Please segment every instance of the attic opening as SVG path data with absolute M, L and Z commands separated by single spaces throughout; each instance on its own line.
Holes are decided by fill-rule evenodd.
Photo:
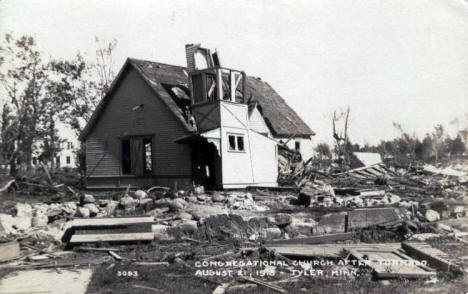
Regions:
M 189 90 L 185 87 L 180 85 L 176 85 L 166 84 L 163 83 L 162 85 L 169 94 L 173 100 L 178 106 L 179 108 L 183 110 L 188 106 L 190 106 L 190 94 Z

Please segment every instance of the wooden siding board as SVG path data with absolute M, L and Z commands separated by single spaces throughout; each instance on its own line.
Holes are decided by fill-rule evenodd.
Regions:
M 129 69 L 125 74 L 118 89 L 114 92 L 107 105 L 102 112 L 96 125 L 92 130 L 86 140 L 86 147 L 87 157 L 86 161 L 88 176 L 117 176 L 121 174 L 120 167 L 121 147 L 120 138 L 126 136 L 154 134 L 153 141 L 153 175 L 158 176 L 166 175 L 170 176 L 183 175 L 191 177 L 191 163 L 190 146 L 174 143 L 175 139 L 187 133 L 174 116 L 154 92 L 134 69 Z M 144 105 L 135 111 L 134 106 Z

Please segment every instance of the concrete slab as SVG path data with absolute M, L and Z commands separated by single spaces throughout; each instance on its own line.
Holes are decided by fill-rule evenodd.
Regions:
M 0 281 L 0 293 L 6 294 L 33 293 L 64 294 L 85 294 L 92 275 L 92 269 L 81 269 L 74 271 L 68 271 L 65 269 L 61 269 L 61 274 L 52 269 L 46 269 L 44 270 L 36 270 L 13 272 L 4 277 Z

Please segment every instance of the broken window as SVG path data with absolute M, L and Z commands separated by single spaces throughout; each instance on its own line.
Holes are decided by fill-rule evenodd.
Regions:
M 238 151 L 243 152 L 245 151 L 244 140 L 244 136 L 242 135 L 234 135 L 230 134 L 232 135 L 228 135 L 228 139 L 229 143 L 228 150 L 231 151 Z
M 232 135 L 227 136 L 229 137 L 229 150 L 231 151 L 235 151 L 236 149 L 236 136 Z
M 144 139 L 144 143 L 143 141 L 144 147 L 144 161 L 145 165 L 144 169 L 145 173 L 151 173 L 153 169 L 152 162 L 152 140 L 150 139 Z
M 237 136 L 237 150 L 240 151 L 244 151 L 244 140 L 243 136 Z
M 152 144 L 152 137 L 145 137 L 139 136 L 137 137 L 133 137 L 122 140 L 122 174 L 127 175 L 133 175 L 140 176 L 145 174 L 152 173 L 153 169 Z
M 33 165 L 37 165 L 37 159 L 35 156 L 33 159 Z

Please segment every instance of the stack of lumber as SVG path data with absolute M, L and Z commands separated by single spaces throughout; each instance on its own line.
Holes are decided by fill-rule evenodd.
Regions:
M 85 243 L 130 243 L 149 242 L 153 240 L 154 236 L 152 232 L 151 227 L 153 221 L 153 217 L 148 217 L 124 217 L 102 218 L 87 218 L 75 219 L 69 229 L 64 235 L 62 241 L 67 243 L 72 246 Z

